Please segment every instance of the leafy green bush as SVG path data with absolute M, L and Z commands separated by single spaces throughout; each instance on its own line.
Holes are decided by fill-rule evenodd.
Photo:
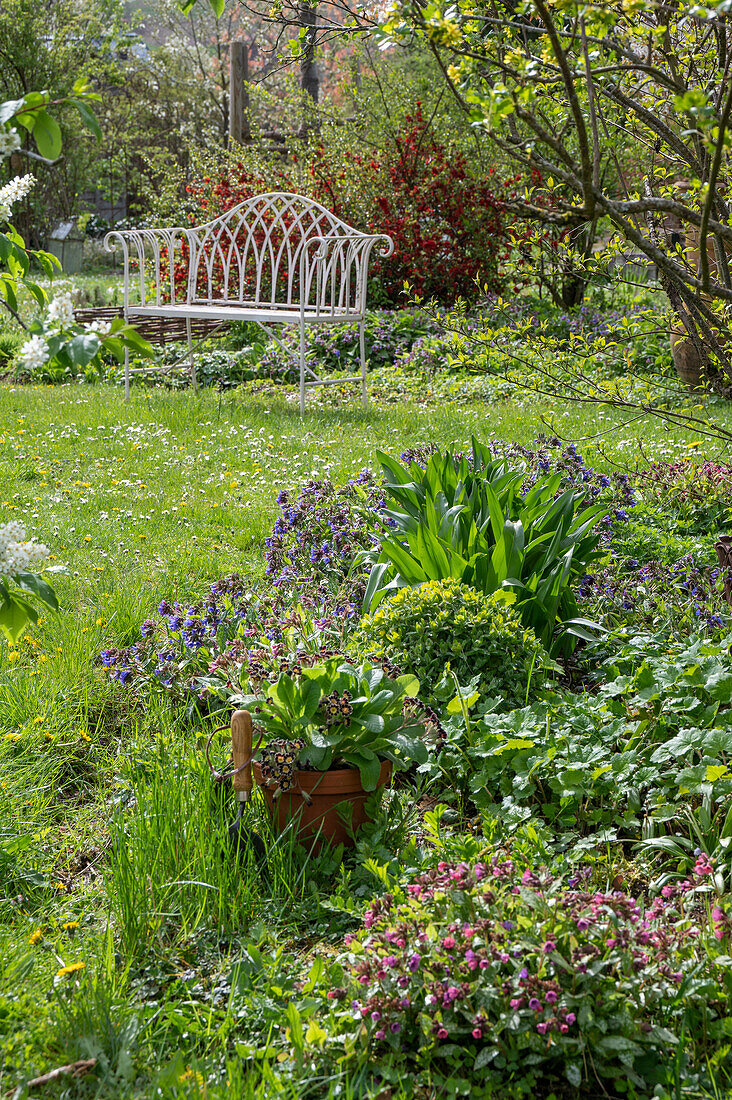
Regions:
M 538 477 L 531 483 L 525 464 L 512 469 L 473 437 L 471 454 L 433 453 L 424 469 L 415 461 L 406 466 L 382 452 L 377 452 L 385 477 L 388 509 L 386 513 L 396 537 L 381 537 L 381 547 L 364 555 L 373 565 L 363 604 L 370 611 L 389 590 L 452 577 L 487 594 L 500 590 L 511 595 L 525 625 L 533 629 L 549 651 L 572 652 L 577 637 L 592 638 L 593 625 L 580 618 L 571 583 L 586 572 L 588 564 L 603 555 L 597 551 L 599 536 L 591 533 L 603 509 L 581 507 L 588 493 L 572 486 L 561 492 L 562 472 Z
M 22 338 L 20 333 L 0 330 L 0 370 L 6 369 L 14 360 L 22 342 Z
M 484 1096 L 540 1097 L 571 1096 L 669 1096 L 664 1086 L 691 1080 L 726 1034 L 727 967 L 714 965 L 714 957 L 727 949 L 713 940 L 727 938 L 727 920 L 694 903 L 699 883 L 691 880 L 669 889 L 644 910 L 643 901 L 620 891 L 600 892 L 575 879 L 565 883 L 542 867 L 521 866 L 503 853 L 473 865 L 444 863 L 374 901 L 365 911 L 363 931 L 348 941 L 347 952 L 331 967 L 331 1031 L 345 1033 L 354 1050 L 387 1076 L 392 1065 L 422 1081 L 469 1082 Z M 437 1087 L 439 1095 L 457 1094 Z
M 501 695 L 509 708 L 525 704 L 529 691 L 540 682 L 539 668 L 543 649 L 533 630 L 524 626 L 518 614 L 498 595 L 487 595 L 449 578 L 401 589 L 386 599 L 376 611 L 362 620 L 354 637 L 354 645 L 359 652 L 378 658 L 385 657 L 416 675 L 428 691 L 440 680 L 447 662 L 462 684 L 480 675 L 480 691 L 489 695 Z
M 597 673 L 605 680 L 586 692 L 547 692 L 542 700 L 504 714 L 474 706 L 468 732 L 460 709 L 443 709 L 440 753 L 419 770 L 428 781 L 441 782 L 451 802 L 456 792 L 472 801 L 484 816 L 505 831 L 530 818 L 550 825 L 554 834 L 601 838 L 603 843 L 624 841 L 643 842 L 644 853 L 673 861 L 676 871 L 688 872 L 698 848 L 716 861 L 716 871 L 726 890 L 732 882 L 732 855 L 725 822 L 732 803 L 732 771 L 727 764 L 732 747 L 732 674 L 729 668 L 729 637 L 717 645 L 698 635 L 674 644 L 662 636 L 638 636 L 621 648 L 614 638 L 614 653 Z

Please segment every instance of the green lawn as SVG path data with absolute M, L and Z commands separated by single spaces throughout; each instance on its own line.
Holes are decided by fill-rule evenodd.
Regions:
M 213 798 L 202 755 L 201 735 L 162 699 L 134 699 L 98 664 L 98 654 L 107 646 L 134 642 L 141 623 L 163 598 L 188 599 L 204 592 L 208 583 L 236 571 L 255 583 L 263 572 L 262 545 L 275 517 L 277 490 L 297 487 L 311 477 L 341 482 L 374 462 L 377 447 L 397 455 L 409 445 L 467 441 L 472 433 L 529 443 L 550 419 L 599 468 L 631 468 L 646 455 L 670 460 L 717 451 L 648 420 L 624 428 L 607 412 L 506 401 L 496 404 L 401 404 L 360 411 L 355 404 L 328 410 L 324 394 L 301 422 L 293 401 L 236 391 L 225 394 L 135 390 L 128 405 L 114 387 L 30 388 L 0 387 L 0 523 L 16 518 L 51 549 L 62 611 L 45 617 L 14 648 L 0 642 L 0 1088 L 11 1092 L 22 1081 L 78 1058 L 97 1058 L 96 1076 L 70 1084 L 68 1079 L 46 1086 L 44 1096 L 274 1095 L 270 1062 L 237 1084 L 244 1065 L 235 1044 L 262 1041 L 280 1018 L 293 980 L 307 978 L 313 943 L 340 930 L 337 921 L 329 933 L 328 896 L 344 898 L 366 872 L 327 864 L 306 871 L 289 851 L 276 851 L 266 879 L 249 866 L 240 874 L 223 861 L 215 846 L 229 809 Z M 220 1084 L 206 1089 L 196 1067 L 212 1061 L 223 1066 Z M 147 831 L 124 808 L 147 799 Z M 281 979 L 273 986 L 257 952 L 276 962 Z M 232 979 L 232 954 L 250 961 Z

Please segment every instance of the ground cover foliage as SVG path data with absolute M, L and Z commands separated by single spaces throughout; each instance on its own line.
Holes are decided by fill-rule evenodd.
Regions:
M 67 569 L 54 580 L 63 609 L 0 651 L 2 706 L 2 1083 L 9 1088 L 63 1063 L 96 1058 L 88 1075 L 45 1087 L 49 1095 L 292 1096 L 443 1095 L 598 1095 L 599 1079 L 608 1095 L 711 1095 L 727 1087 L 727 976 L 730 807 L 728 625 L 712 543 L 728 521 L 721 457 L 652 422 L 643 427 L 643 446 L 655 463 L 638 471 L 624 464 L 635 435 L 599 410 L 581 422 L 569 410 L 557 415 L 563 436 L 601 432 L 602 446 L 537 437 L 538 418 L 513 401 L 315 411 L 303 430 L 284 389 L 276 399 L 243 389 L 198 394 L 139 388 L 125 407 L 115 386 L 6 387 L 2 391 L 4 513 L 22 518 Z M 524 646 L 525 662 L 481 673 L 436 631 L 427 650 L 414 639 L 440 583 L 478 624 L 494 597 L 461 594 L 459 579 L 397 590 L 371 616 L 392 615 L 398 639 L 360 620 L 366 566 L 347 569 L 389 525 L 389 503 L 376 451 L 422 468 L 450 446 L 469 455 L 471 431 L 529 485 L 559 476 L 558 489 L 587 492 L 583 506 L 597 506 L 599 559 L 573 585 L 581 616 L 600 625 L 599 640 L 556 664 L 508 604 L 492 622 L 506 646 Z M 275 835 L 262 804 L 251 811 L 267 849 L 266 866 L 221 858 L 233 812 L 229 793 L 211 783 L 202 743 L 255 673 L 271 681 L 325 657 L 361 660 L 368 650 L 419 674 L 427 685 L 418 713 L 429 752 L 378 807 L 351 855 L 308 856 L 290 834 Z M 211 747 L 217 765 L 227 756 L 222 737 Z

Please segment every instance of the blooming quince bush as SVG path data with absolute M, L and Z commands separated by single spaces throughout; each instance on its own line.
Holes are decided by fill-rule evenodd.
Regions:
M 578 875 L 566 882 L 543 868 L 520 867 L 503 852 L 475 865 L 440 863 L 398 891 L 375 900 L 365 911 L 362 931 L 347 940 L 347 949 L 331 972 L 332 1030 L 341 1033 L 352 1056 L 377 1057 L 381 1066 L 392 1062 L 403 1070 L 470 1078 L 488 1089 L 512 1087 L 511 1095 L 547 1095 L 566 1081 L 589 1097 L 626 1081 L 643 1095 L 671 1078 L 675 1058 L 684 1070 L 703 1064 L 705 1049 L 723 1036 L 730 986 L 725 966 L 715 966 L 716 942 L 728 940 L 729 920 L 717 905 L 710 919 L 699 890 L 706 868 L 679 886 L 669 886 L 648 907 L 627 893 L 591 890 Z

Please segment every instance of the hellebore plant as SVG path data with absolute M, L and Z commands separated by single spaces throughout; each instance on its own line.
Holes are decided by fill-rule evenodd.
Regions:
M 252 712 L 259 730 L 266 734 L 267 740 L 296 745 L 299 764 L 320 772 L 341 764 L 359 768 L 364 790 L 375 790 L 383 760 L 390 760 L 396 769 L 405 769 L 413 763 L 424 763 L 427 758 L 423 724 L 415 716 L 420 707 L 415 698 L 420 684 L 414 676 L 405 675 L 392 679 L 382 669 L 366 663 L 357 667 L 336 657 L 310 668 L 304 668 L 295 676 L 285 671 L 269 683 L 266 679 L 256 682 L 256 693 L 239 697 L 236 704 Z

